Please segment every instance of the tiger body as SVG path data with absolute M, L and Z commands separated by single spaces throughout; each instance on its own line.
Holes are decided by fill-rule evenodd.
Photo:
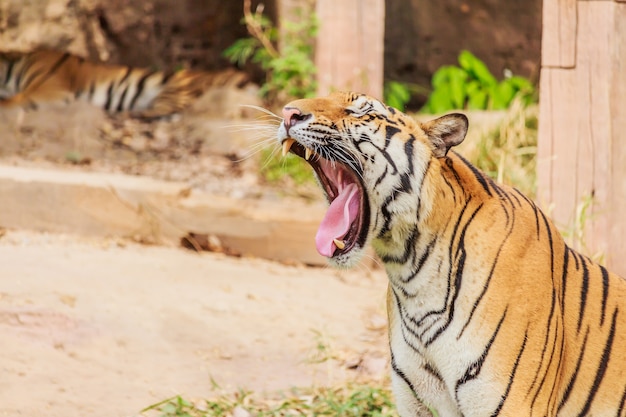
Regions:
M 109 112 L 128 112 L 142 117 L 153 118 L 166 116 L 182 111 L 209 88 L 230 85 L 239 85 L 245 81 L 245 74 L 235 71 L 209 72 L 182 70 L 170 73 L 146 69 L 90 62 L 80 57 L 66 53 L 50 50 L 39 50 L 29 53 L 0 53 L 0 107 L 20 107 L 29 109 L 66 104 L 76 101 L 88 102 Z
M 331 204 L 316 237 L 317 249 L 338 267 L 353 266 L 370 243 L 384 264 L 389 280 L 387 303 L 393 388 L 400 416 L 430 415 L 423 403 L 443 416 L 626 416 L 626 281 L 568 247 L 553 224 L 532 201 L 513 188 L 497 184 L 449 148 L 463 141 L 468 123 L 463 115 L 450 115 L 422 124 L 368 96 L 351 93 L 335 93 L 328 97 L 293 101 L 285 107 L 277 139 L 291 152 L 308 157 Z

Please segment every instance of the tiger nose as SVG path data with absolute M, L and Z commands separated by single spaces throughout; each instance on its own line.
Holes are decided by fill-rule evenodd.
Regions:
M 282 113 L 283 113 L 284 125 L 288 135 L 291 127 L 301 122 L 308 120 L 311 116 L 311 114 L 305 114 L 299 109 L 295 107 L 284 107 Z

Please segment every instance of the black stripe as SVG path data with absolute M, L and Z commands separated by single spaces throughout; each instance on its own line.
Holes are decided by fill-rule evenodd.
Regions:
M 414 345 L 406 336 L 405 331 L 410 333 L 413 337 L 418 339 L 421 341 L 422 336 L 418 334 L 416 330 L 409 326 L 409 324 L 417 324 L 414 318 L 408 315 L 401 303 L 399 298 L 395 290 L 395 287 L 392 287 L 392 292 L 396 301 L 396 305 L 401 323 L 400 327 L 402 332 L 402 336 L 404 341 L 411 349 L 420 354 L 422 353 L 418 346 Z M 408 318 L 409 322 L 406 322 Z
M 570 250 L 575 261 L 575 266 L 576 270 L 578 270 L 580 269 L 579 260 L 580 256 L 577 252 L 572 249 L 570 249 Z
M 129 88 L 128 84 L 124 89 L 120 97 L 117 107 L 117 112 L 122 112 L 124 109 L 124 101 Z
M 432 315 L 436 315 L 441 314 L 445 311 L 447 303 L 451 290 L 451 283 L 452 261 L 451 263 L 452 255 L 452 251 L 455 238 L 465 211 L 468 207 L 471 197 L 466 202 L 464 206 L 459 214 L 455 224 L 453 228 L 453 234 L 450 240 L 449 253 L 449 257 L 450 261 L 449 265 L 447 285 L 446 295 L 445 297 L 446 303 L 440 310 L 436 310 L 430 311 L 423 315 L 422 319 L 418 323 L 419 327 L 426 319 Z
M 10 61 L 9 61 L 7 70 L 5 76 L 4 85 L 7 85 L 9 81 L 11 78 L 15 63 L 17 62 L 12 60 Z M 17 84 L 16 87 L 17 89 Z
M 446 156 L 445 162 L 446 166 L 453 174 L 457 183 L 463 191 L 465 191 L 461 183 L 461 178 L 454 166 L 454 163 L 451 157 Z
M 583 268 L 582 282 L 580 300 L 580 307 L 577 328 L 577 332 L 580 332 L 584 315 L 588 290 L 589 282 L 589 272 L 585 258 L 581 258 L 581 261 Z
M 407 173 L 403 173 L 400 177 L 400 186 L 399 191 L 400 191 L 404 193 L 409 193 L 412 191 L 412 187 L 413 183 L 412 184 L 411 174 Z
M 567 278 L 568 273 L 569 253 L 569 247 L 565 246 L 564 251 L 563 267 L 561 279 L 561 286 L 562 290 L 561 295 L 561 311 L 564 315 L 565 311 L 565 303 L 567 283 L 568 279 Z
M 162 76 L 161 85 L 165 85 L 173 76 L 176 72 L 172 71 L 169 71 L 162 73 Z
M 428 244 L 419 258 L 416 262 L 417 255 L 417 251 L 413 250 L 409 265 L 411 265 L 410 271 L 406 274 L 400 276 L 400 280 L 405 284 L 411 282 L 414 278 L 418 276 L 420 271 L 424 264 L 430 256 L 435 245 L 438 239 L 436 235 Z M 414 298 L 421 295 L 419 291 L 414 293 L 410 293 L 404 288 L 400 288 L 403 294 L 407 298 Z M 420 246 L 424 246 L 416 243 L 415 247 Z
M 546 370 L 541 381 L 531 404 L 531 409 L 534 409 L 534 405 L 539 396 L 546 381 L 550 367 L 554 358 L 554 355 L 556 348 L 558 336 L 558 323 L 556 323 L 554 331 L 554 341 L 552 345 L 552 348 L 549 359 L 547 363 Z M 552 296 L 551 310 L 550 312 L 544 345 L 541 356 L 540 364 L 532 384 L 531 385 L 531 390 L 534 385 L 535 381 L 539 374 L 541 369 L 545 352 L 548 342 L 549 335 L 553 326 L 552 325 L 552 320 L 554 315 L 556 302 L 556 291 L 553 287 Z
M 36 88 L 42 84 L 59 69 L 66 60 L 71 56 L 69 53 L 64 53 L 55 63 L 45 74 L 40 80 L 40 82 L 36 85 L 30 87 Z M 21 73 L 20 76 L 22 75 Z
M 457 258 L 456 265 L 456 272 L 454 281 L 452 298 L 448 308 L 448 317 L 445 324 L 436 330 L 435 334 L 429 339 L 425 343 L 426 346 L 432 344 L 447 328 L 454 318 L 455 307 L 456 301 L 460 291 L 465 263 L 467 254 L 465 248 L 465 235 L 468 228 L 475 218 L 476 215 L 484 205 L 481 203 L 472 214 L 471 216 L 465 224 L 459 238 L 459 243 L 454 258 Z M 450 262 L 453 262 L 452 254 L 450 252 Z
M 105 110 L 109 111 L 111 110 L 112 100 L 113 96 L 114 82 L 111 82 L 107 90 L 107 98 L 104 107 Z
M 148 71 L 140 78 L 137 84 L 137 89 L 130 103 L 129 109 L 127 110 L 134 110 L 135 105 L 145 86 L 145 83 L 149 77 L 156 73 L 152 71 Z
M 520 196 L 530 205 L 533 210 L 535 216 L 536 224 L 537 236 L 537 240 L 540 240 L 540 228 L 538 210 L 537 206 L 529 199 L 522 193 L 519 190 L 515 189 L 513 190 Z
M 128 78 L 132 72 L 133 68 L 128 66 L 127 65 L 126 70 L 123 76 L 120 80 L 118 84 L 119 85 L 123 84 Z
M 558 362 L 556 366 L 557 372 L 561 372 L 563 359 L 565 355 L 565 348 L 564 350 L 565 342 L 565 334 L 564 330 L 559 332 L 558 325 L 558 320 L 557 322 L 557 334 L 561 336 L 561 340 L 560 344 L 559 351 L 560 352 Z M 557 400 L 558 390 L 561 386 L 558 384 L 552 384 L 552 388 L 550 394 L 548 402 L 548 408 L 553 410 L 553 404 L 555 404 Z M 556 337 L 555 342 L 556 344 Z
M 517 193 L 511 193 L 510 196 L 515 199 L 516 202 L 518 206 L 519 207 L 521 208 L 522 207 L 522 203 L 521 202 L 517 196 L 516 194 L 517 194 L 521 193 L 517 189 L 513 187 L 513 191 Z
M 410 256 L 415 254 L 415 243 L 419 235 L 418 227 L 414 227 L 409 236 L 404 242 L 404 251 L 401 257 L 397 257 L 388 255 L 381 257 L 382 261 L 385 263 L 392 263 L 403 264 L 408 261 Z
M 383 180 L 387 175 L 388 171 L 388 167 L 386 165 L 384 171 L 377 179 L 374 185 L 374 187 L 377 187 Z
M 618 410 L 617 417 L 623 417 L 625 414 L 624 413 L 626 402 L 626 387 L 621 398 Z
M 489 185 L 486 179 L 485 180 L 485 175 L 464 158 L 460 155 L 456 154 L 462 162 L 471 170 L 474 175 L 476 179 L 481 185 L 486 192 L 487 192 L 489 196 L 493 196 L 490 189 Z
M 417 393 L 413 385 L 406 375 L 402 370 L 400 370 L 396 363 L 393 351 L 391 351 L 391 365 L 392 369 L 407 385 L 411 391 L 417 395 Z
M 95 91 L 96 86 L 94 81 L 93 80 L 90 84 L 89 89 L 89 94 L 88 98 L 90 102 L 93 98 Z
M 603 286 L 602 303 L 602 308 L 600 326 L 602 326 L 604 322 L 607 304 L 608 295 L 609 289 L 609 280 L 608 271 L 601 264 L 600 267 L 601 272 L 603 281 L 602 282 Z
M 526 330 L 524 337 L 523 343 L 518 354 L 516 359 L 512 370 L 509 376 L 509 381 L 506 389 L 502 396 L 500 401 L 497 407 L 491 415 L 493 417 L 497 416 L 500 412 L 507 398 L 514 380 L 515 378 L 516 371 L 518 367 L 521 357 L 525 349 L 526 344 L 528 339 L 527 336 L 527 332 Z
M 22 81 L 22 78 L 26 72 L 30 69 L 33 64 L 34 63 L 32 59 L 30 59 L 25 58 L 24 63 L 22 67 L 19 72 L 16 76 L 15 86 L 18 91 L 22 91 L 24 88 L 23 89 L 21 85 Z
M 364 151 L 360 145 L 364 143 L 368 145 L 368 149 L 373 145 L 386 160 L 387 164 L 393 168 L 391 175 L 396 175 L 398 172 L 397 166 L 395 162 L 391 156 L 383 149 L 379 148 L 373 144 L 370 137 L 366 134 L 362 134 L 360 139 L 353 138 L 354 143 L 361 154 L 366 155 L 368 153 Z
M 594 398 L 598 390 L 606 371 L 607 365 L 609 361 L 613 343 L 615 334 L 616 321 L 618 310 L 616 307 L 613 314 L 611 328 L 605 345 L 594 381 L 584 406 L 578 416 L 586 416 L 588 413 Z
M 435 236 L 429 243 L 420 257 L 416 265 L 414 266 L 416 267 L 413 273 L 414 276 L 416 276 L 430 256 L 435 245 L 435 244 L 438 240 L 438 236 Z
M 571 377 L 566 387 L 566 389 L 560 402 L 557 410 L 557 414 L 568 400 L 578 376 L 578 372 L 581 366 L 582 360 L 586 351 L 586 344 L 589 334 L 589 329 L 588 327 L 586 332 L 576 365 L 574 372 Z
M 467 368 L 465 374 L 456 382 L 455 387 L 455 398 L 459 403 L 458 396 L 458 391 L 460 386 L 473 379 L 477 378 L 480 372 L 485 359 L 487 358 L 490 349 L 498 334 L 502 324 L 506 316 L 508 310 L 508 306 L 507 306 L 498 323 L 496 328 L 482 353 L 478 359 Z
M 387 149 L 391 140 L 397 133 L 401 132 L 401 129 L 390 124 L 386 124 L 385 127 L 385 150 Z
M 413 160 L 414 154 L 414 150 L 413 143 L 415 139 L 413 135 L 411 135 L 411 137 L 405 143 L 404 149 L 407 159 L 409 166 L 408 165 L 408 170 L 409 174 L 414 172 Z M 427 167 L 424 171 L 424 176 L 428 171 L 428 165 Z M 427 164 L 430 165 L 430 159 Z
M 443 378 L 436 369 L 433 368 L 429 363 L 425 363 L 423 366 L 423 369 L 433 376 L 434 378 L 438 380 L 442 383 L 444 383 Z
M 506 242 L 507 242 L 513 231 L 514 223 L 515 219 L 513 216 L 513 220 L 507 233 L 504 237 L 499 247 L 492 264 L 490 272 L 484 285 L 478 297 L 473 304 L 473 305 L 467 320 L 456 339 L 459 340 L 462 335 L 471 321 L 478 306 L 482 300 L 488 289 L 496 267 L 499 259 L 499 257 Z

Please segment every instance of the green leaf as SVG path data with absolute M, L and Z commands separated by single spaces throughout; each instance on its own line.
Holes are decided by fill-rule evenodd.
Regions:
M 411 96 L 411 92 L 409 87 L 407 84 L 395 81 L 390 81 L 385 84 L 384 91 L 384 100 L 386 104 L 399 110 L 404 111 L 406 103 L 410 100 Z
M 531 82 L 526 78 L 519 76 L 512 76 L 509 78 L 505 80 L 512 85 L 516 90 L 523 90 L 527 89 L 530 90 L 534 90 L 534 88 Z
M 454 66 L 443 66 L 437 70 L 433 75 L 432 80 L 432 85 L 435 89 L 439 87 L 449 83 L 450 76 L 450 72 L 454 72 L 455 68 Z
M 455 109 L 451 101 L 449 92 L 442 89 L 437 89 L 432 92 L 428 100 L 427 105 L 427 109 L 430 113 L 434 114 L 441 113 Z
M 242 66 L 252 57 L 256 50 L 259 46 L 259 42 L 253 38 L 246 38 L 238 40 L 229 47 L 223 51 L 223 56 L 230 60 L 232 63 L 236 63 L 238 66 Z
M 466 89 L 468 97 L 468 109 L 475 110 L 484 110 L 487 108 L 488 100 L 487 92 L 480 83 L 479 81 L 475 80 L 469 82 Z
M 488 110 L 499 110 L 506 109 L 507 106 L 506 99 L 502 94 L 500 90 L 498 85 L 488 87 L 488 93 L 489 99 Z
M 454 109 L 462 109 L 465 107 L 466 93 L 467 74 L 464 70 L 459 68 L 453 67 L 449 74 L 449 85 L 450 101 Z
M 511 79 L 507 79 L 498 84 L 497 91 L 503 106 L 502 109 L 508 108 L 511 102 L 515 96 L 517 92 L 517 90 L 511 82 L 508 81 Z
M 474 78 L 478 80 L 484 85 L 489 86 L 497 84 L 497 80 L 496 79 L 483 62 L 470 52 L 463 50 L 459 56 L 459 62 L 464 69 Z

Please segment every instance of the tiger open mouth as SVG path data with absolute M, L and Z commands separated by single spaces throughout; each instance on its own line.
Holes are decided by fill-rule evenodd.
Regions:
M 355 246 L 362 248 L 365 242 L 369 225 L 369 210 L 365 191 L 359 175 L 350 168 L 341 162 L 328 160 L 313 152 L 291 138 L 283 140 L 283 155 L 290 152 L 304 159 L 311 165 L 315 172 L 330 204 L 317 232 L 315 240 L 317 249 L 321 255 L 331 258 L 350 252 Z

